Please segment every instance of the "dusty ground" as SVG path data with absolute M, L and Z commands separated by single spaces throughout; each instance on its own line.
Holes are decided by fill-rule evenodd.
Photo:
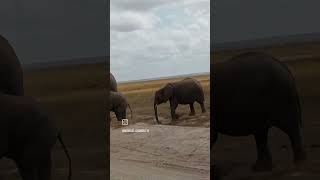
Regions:
M 25 80 L 25 88 L 27 96 L 31 96 L 36 98 L 50 114 L 61 130 L 65 142 L 71 155 L 73 167 L 73 179 L 80 180 L 103 180 L 107 179 L 106 170 L 106 134 L 104 129 L 105 125 L 105 104 L 104 100 L 106 65 L 104 64 L 96 64 L 94 65 L 76 65 L 24 72 Z M 61 144 L 57 143 L 53 153 L 53 172 L 54 180 L 58 180 L 67 179 L 68 165 L 67 159 L 61 148 Z M 18 179 L 18 175 L 14 165 L 10 160 L 2 159 L 0 162 L 0 179 Z
M 121 126 L 121 122 L 117 122 L 112 112 L 111 131 L 111 148 L 110 152 L 111 160 L 111 179 L 149 180 L 176 179 L 174 180 L 185 179 L 209 179 L 210 169 L 209 151 L 210 121 L 210 84 L 209 75 L 195 77 L 200 81 L 204 88 L 206 100 L 205 105 L 207 109 L 207 113 L 201 114 L 200 104 L 195 104 L 196 112 L 196 116 L 189 116 L 189 106 L 178 105 L 177 112 L 181 117 L 175 122 L 170 121 L 169 103 L 158 106 L 159 118 L 163 123 L 163 125 L 157 125 L 155 120 L 153 108 L 153 102 L 154 92 L 169 82 L 180 80 L 181 78 L 176 79 L 158 80 L 143 82 L 128 83 L 119 85 L 119 91 L 125 94 L 133 110 L 133 119 L 129 119 L 129 126 Z M 148 129 L 150 132 L 140 133 L 123 133 L 121 129 L 133 129 Z
M 295 51 L 289 51 L 290 47 L 281 51 L 278 48 L 277 50 L 267 49 L 268 53 L 272 54 L 276 57 L 281 54 L 281 57 L 290 57 L 290 52 L 294 54 L 292 58 L 298 57 L 295 55 L 308 55 L 307 58 L 299 58 L 294 61 L 289 61 L 285 60 L 292 71 L 296 79 L 302 106 L 304 129 L 305 146 L 308 154 L 308 160 L 299 167 L 295 167 L 292 162 L 292 153 L 289 140 L 287 136 L 277 129 L 272 129 L 269 133 L 269 143 L 271 147 L 272 154 L 275 167 L 273 171 L 269 173 L 254 173 L 251 171 L 251 167 L 256 158 L 256 152 L 254 140 L 253 136 L 247 137 L 240 137 L 220 136 L 218 142 L 214 148 L 214 159 L 220 163 L 224 180 L 285 180 L 320 179 L 320 143 L 319 139 L 320 135 L 320 83 L 320 59 L 316 52 L 312 53 L 317 46 L 312 49 L 302 48 L 302 53 L 297 46 Z M 222 54 L 217 54 L 216 58 L 227 57 Z M 316 55 L 312 58 L 313 53 Z

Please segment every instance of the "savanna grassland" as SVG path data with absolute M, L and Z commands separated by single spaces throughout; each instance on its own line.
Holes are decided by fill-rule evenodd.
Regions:
M 132 108 L 133 114 L 133 118 L 131 121 L 130 117 L 131 115 L 129 109 L 127 113 L 129 120 L 132 124 L 139 122 L 143 122 L 149 124 L 156 124 L 154 111 L 153 107 L 154 95 L 157 90 L 165 86 L 167 83 L 179 81 L 186 77 L 177 78 L 165 79 L 126 83 L 120 84 L 118 86 L 118 90 L 126 96 L 128 101 Z M 190 116 L 188 115 L 190 111 L 189 105 L 179 105 L 176 112 L 181 117 L 176 121 L 171 123 L 171 118 L 169 100 L 167 103 L 159 105 L 158 108 L 159 120 L 172 125 L 182 126 L 203 127 L 210 127 L 210 75 L 201 75 L 192 78 L 197 79 L 201 84 L 203 88 L 205 96 L 205 106 L 208 112 L 203 114 L 202 115 L 200 105 L 197 103 L 195 103 L 196 116 Z M 119 123 L 115 120 L 113 115 L 113 120 L 110 127 L 119 127 Z
M 181 117 L 172 123 L 170 113 L 169 102 L 158 106 L 159 119 L 164 124 L 160 125 L 156 124 L 153 106 L 154 92 L 170 82 L 176 82 L 185 78 L 176 78 L 136 82 L 124 83 L 118 85 L 118 91 L 123 93 L 132 107 L 133 115 L 133 119 L 130 118 L 130 111 L 126 112 L 129 119 L 129 126 L 123 126 L 116 119 L 112 112 L 110 140 L 111 178 L 113 180 L 127 179 L 134 180 L 160 180 L 164 179 L 169 180 L 182 180 L 209 179 L 210 170 L 209 144 L 210 140 L 210 79 L 209 75 L 200 75 L 192 78 L 199 80 L 204 89 L 206 113 L 201 113 L 201 109 L 199 104 L 195 103 L 196 116 L 189 116 L 189 105 L 179 105 L 176 112 Z M 127 128 L 134 129 L 148 129 L 148 133 L 123 133 L 122 130 Z
M 49 114 L 51 119 L 56 122 L 61 131 L 64 140 L 72 159 L 73 175 L 73 179 L 81 180 L 102 179 L 106 179 L 106 169 L 107 165 L 106 156 L 106 137 L 105 126 L 106 106 L 105 102 L 106 98 L 105 92 L 106 86 L 106 64 L 102 64 L 78 65 L 69 65 L 24 71 L 24 76 L 25 92 L 26 96 L 31 96 L 35 98 Z M 57 142 L 52 156 L 53 162 L 53 180 L 67 179 L 68 175 L 68 162 L 66 157 L 59 142 Z M 1 167 L 0 178 L 9 179 L 18 179 L 18 175 L 14 165 L 10 160 L 1 161 Z
M 287 65 L 294 75 L 299 93 L 302 108 L 303 128 L 303 132 L 308 159 L 305 163 L 298 167 L 293 165 L 292 149 L 289 140 L 287 136 L 279 130 L 274 128 L 269 133 L 269 142 L 275 166 L 273 172 L 263 173 L 255 173 L 251 171 L 251 165 L 255 162 L 256 156 L 256 149 L 253 136 L 247 137 L 233 137 L 221 135 L 214 149 L 213 157 L 220 163 L 222 169 L 223 179 L 230 180 L 237 180 L 241 179 L 246 180 L 287 180 L 316 179 L 320 179 L 320 143 L 319 139 L 320 135 L 320 43 L 297 43 L 278 46 L 261 48 L 216 52 L 212 56 L 215 62 L 223 61 L 242 52 L 253 51 L 265 52 L 272 55 L 282 61 Z

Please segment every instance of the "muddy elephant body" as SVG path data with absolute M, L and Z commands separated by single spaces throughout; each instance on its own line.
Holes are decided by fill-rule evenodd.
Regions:
M 1 83 L 0 88 L 0 92 L 7 93 L 5 94 L 17 95 L 21 96 L 24 95 L 23 80 L 23 71 L 21 65 L 17 56 L 13 48 L 10 44 L 5 38 L 0 35 L 0 81 Z
M 110 75 L 110 91 L 118 92 L 116 91 L 118 91 L 117 86 L 117 82 L 115 78 L 111 72 Z
M 279 61 L 269 55 L 262 53 L 249 52 L 242 54 L 222 63 L 214 65 L 212 89 L 213 89 L 213 131 L 215 131 L 213 139 L 216 141 L 218 133 L 234 136 L 241 136 L 254 135 L 257 148 L 257 160 L 253 168 L 258 171 L 268 170 L 272 170 L 272 160 L 267 141 L 268 131 L 270 127 L 278 127 L 289 136 L 294 154 L 295 163 L 305 160 L 306 156 L 303 144 L 301 112 L 299 98 L 295 84 L 295 80 L 287 67 Z
M 194 115 L 195 113 L 194 106 L 194 102 L 198 102 L 201 106 L 202 112 L 206 112 L 204 105 L 204 94 L 203 89 L 199 81 L 196 80 L 192 78 L 187 78 L 178 82 L 170 83 L 169 83 L 164 87 L 157 91 L 156 91 L 154 99 L 154 108 L 156 119 L 159 124 L 161 124 L 162 123 L 158 120 L 157 105 L 167 102 L 169 100 L 170 104 L 171 114 L 172 120 L 176 120 L 177 116 L 175 112 L 177 107 L 178 107 L 178 104 L 189 104 L 190 106 L 190 115 Z
M 131 112 L 131 120 L 132 118 L 132 111 L 130 106 L 127 101 L 125 97 L 122 93 L 118 92 L 110 91 L 110 110 L 115 113 L 116 116 L 118 121 L 121 121 L 123 119 L 127 119 L 127 115 L 126 117 L 127 111 L 126 112 L 128 106 Z
M 0 158 L 5 157 L 13 160 L 16 164 L 23 180 L 33 180 L 31 179 L 47 180 L 51 180 L 51 153 L 57 139 L 61 142 L 69 161 L 70 172 L 69 179 L 71 179 L 71 160 L 65 145 L 62 140 L 61 136 L 53 122 L 50 121 L 48 116 L 33 99 L 21 96 L 16 96 L 0 93 L 0 100 L 1 104 L 0 113 L 0 129 L 1 127 L 0 136 L 1 141 L 0 146 Z

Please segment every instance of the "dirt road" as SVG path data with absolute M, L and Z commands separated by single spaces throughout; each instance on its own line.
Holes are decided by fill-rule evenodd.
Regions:
M 209 136 L 210 128 L 174 126 L 164 125 L 150 125 L 143 123 L 138 123 L 136 124 L 111 130 L 111 139 L 112 139 L 110 148 L 111 158 L 111 179 L 118 180 L 126 179 L 135 180 L 164 180 L 162 179 L 171 180 L 205 180 L 209 179 L 210 168 L 209 167 L 210 162 L 209 157 Z M 149 132 L 121 132 L 126 129 L 134 129 L 136 130 L 147 129 Z

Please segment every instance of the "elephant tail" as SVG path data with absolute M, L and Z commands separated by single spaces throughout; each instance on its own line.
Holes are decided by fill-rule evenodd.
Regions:
M 69 171 L 68 180 L 71 180 L 72 178 L 72 169 L 71 158 L 66 146 L 64 142 L 60 132 L 58 134 L 58 139 L 61 144 L 66 155 L 69 163 Z
M 296 101 L 297 106 L 297 110 L 299 115 L 299 119 L 301 127 L 303 127 L 302 116 L 301 105 L 300 100 L 296 86 L 294 89 L 295 97 L 297 98 L 295 98 L 297 102 Z

